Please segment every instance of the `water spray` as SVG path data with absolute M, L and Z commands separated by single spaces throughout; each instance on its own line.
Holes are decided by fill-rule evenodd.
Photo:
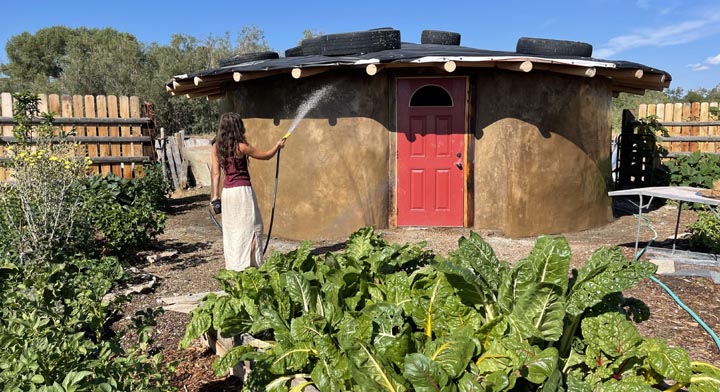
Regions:
M 320 100 L 326 97 L 334 87 L 330 85 L 326 85 L 313 93 L 299 106 L 294 119 L 285 135 L 281 138 L 286 141 L 292 134 L 300 122 L 307 114 L 310 110 L 318 104 Z M 262 253 L 265 254 L 268 247 L 271 236 L 272 229 L 274 218 L 279 175 L 280 155 L 281 150 L 278 148 L 276 162 L 276 169 L 274 186 L 272 207 L 266 242 Z

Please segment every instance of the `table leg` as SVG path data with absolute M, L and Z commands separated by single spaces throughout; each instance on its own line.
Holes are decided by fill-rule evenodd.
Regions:
M 676 247 L 676 243 L 679 226 L 681 213 L 682 209 L 683 201 L 679 201 L 678 208 L 678 210 L 676 222 L 674 234 L 672 246 L 672 253 L 674 256 L 674 252 Z
M 636 239 L 635 244 L 634 255 L 637 255 L 639 242 L 641 223 L 642 219 L 643 197 L 641 193 L 639 196 L 639 203 L 638 208 L 639 206 L 638 219 L 637 228 Z

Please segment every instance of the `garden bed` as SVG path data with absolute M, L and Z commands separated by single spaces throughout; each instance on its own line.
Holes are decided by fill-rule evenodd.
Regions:
M 159 298 L 220 290 L 219 283 L 213 278 L 224 265 L 222 254 L 222 239 L 220 233 L 208 216 L 209 187 L 173 194 L 165 232 L 159 238 L 157 252 L 169 249 L 178 250 L 176 255 L 150 263 L 143 257 L 137 267 L 141 273 L 149 273 L 158 277 L 158 283 L 152 292 L 135 296 L 126 307 L 126 315 L 131 315 L 135 310 L 160 306 Z M 645 281 L 624 294 L 644 300 L 650 307 L 651 318 L 637 327 L 644 336 L 664 337 L 672 345 L 685 348 L 693 359 L 720 365 L 720 352 L 709 335 L 653 281 Z M 175 312 L 166 312 L 158 318 L 158 323 L 153 334 L 156 346 L 163 352 L 167 361 L 179 361 L 172 382 L 182 390 L 193 391 L 219 391 L 236 389 L 239 384 L 234 378 L 218 379 L 212 373 L 213 354 L 197 341 L 189 350 L 179 350 L 178 345 L 190 316 Z M 609 225 L 593 230 L 565 235 L 573 252 L 572 267 L 579 267 L 596 248 L 603 246 L 620 246 L 629 258 L 633 255 L 637 220 L 632 215 L 619 218 Z M 659 277 L 668 286 L 715 331 L 720 330 L 720 287 L 706 277 Z M 381 231 L 389 243 L 413 243 L 428 241 L 427 248 L 444 255 L 456 248 L 458 238 L 468 235 L 470 229 L 402 229 Z M 493 248 L 500 259 L 512 262 L 527 257 L 535 242 L 535 238 L 519 239 L 507 239 L 487 230 L 479 232 Z M 665 206 L 647 213 L 659 235 L 657 246 L 661 246 L 672 237 L 677 210 L 671 206 Z M 274 248 L 286 253 L 298 243 L 272 240 L 268 252 Z M 339 250 L 343 245 L 332 242 L 314 243 L 315 248 L 326 250 Z M 681 230 L 695 220 L 695 214 L 689 211 L 682 215 Z M 648 230 L 641 237 L 642 241 L 652 237 Z

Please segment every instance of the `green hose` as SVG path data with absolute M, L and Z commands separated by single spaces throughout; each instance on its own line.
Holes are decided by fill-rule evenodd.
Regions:
M 712 338 L 719 350 L 720 350 L 720 339 L 714 331 L 691 309 L 685 304 L 681 300 L 670 288 L 654 276 L 649 278 L 656 283 L 668 293 L 670 297 L 698 323 Z M 646 252 L 652 243 L 656 240 L 658 235 L 656 230 L 652 226 L 648 218 L 642 217 L 645 221 L 647 227 L 654 233 L 653 237 L 644 248 L 637 252 L 633 259 L 634 261 L 638 261 L 641 256 Z

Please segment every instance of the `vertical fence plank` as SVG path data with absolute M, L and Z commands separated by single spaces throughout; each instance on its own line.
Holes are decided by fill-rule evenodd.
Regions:
M 84 95 L 84 117 L 92 118 L 96 118 L 95 103 L 95 96 L 91 95 Z M 91 142 L 87 143 L 88 154 L 92 160 L 99 155 L 98 143 L 94 142 L 90 143 Z M 85 128 L 86 136 L 91 136 L 89 137 L 97 136 L 97 126 L 89 125 Z M 93 167 L 93 173 L 100 173 L 100 165 L 95 164 Z
M 709 105 L 709 111 L 711 112 L 715 111 L 715 115 L 711 116 L 714 120 L 720 120 L 720 113 L 717 112 L 719 106 L 718 102 L 711 102 Z M 719 136 L 720 130 L 720 126 L 713 126 L 708 128 L 709 135 L 714 136 Z M 713 143 L 712 153 L 718 153 L 718 143 Z
M 120 109 L 120 118 L 129 118 L 129 98 L 126 96 L 119 97 Z M 122 176 L 125 178 L 132 178 L 132 166 L 128 164 L 121 164 L 122 172 Z M 121 146 L 121 153 L 123 157 L 131 156 L 132 150 L 131 145 L 127 143 L 123 143 Z M 126 126 L 121 126 L 120 129 L 121 136 L 125 137 L 127 136 L 131 136 L 131 131 L 130 127 Z
M 690 117 L 688 121 L 699 121 L 700 115 L 700 102 L 694 102 L 690 104 Z M 691 126 L 689 132 L 689 136 L 699 136 L 699 126 Z M 689 151 L 695 151 L 699 149 L 699 145 L 698 142 L 689 142 Z
M 655 104 L 649 104 L 647 110 L 647 116 L 656 116 L 656 109 L 657 105 Z
M 107 118 L 108 116 L 107 104 L 105 96 L 100 95 L 96 97 L 96 110 L 98 118 Z M 109 156 L 109 147 L 108 143 L 99 143 L 99 156 L 104 157 Z M 103 137 L 109 136 L 108 130 L 108 126 L 98 126 L 97 131 L 98 136 Z M 100 173 L 104 176 L 110 172 L 109 164 L 105 163 L 99 166 Z
M 674 115 L 674 105 L 671 103 L 666 103 L 664 106 L 664 116 L 663 121 L 668 122 L 673 121 Z M 677 147 L 672 144 L 674 143 L 666 143 L 665 146 L 669 152 L 676 151 Z M 676 136 L 676 132 L 674 127 L 666 127 L 669 136 Z
M 61 111 L 60 106 L 60 98 L 58 94 L 50 94 L 48 97 L 48 113 L 52 113 L 54 117 L 55 116 L 59 116 Z
M 129 99 L 130 113 L 130 117 L 135 118 L 140 117 L 140 109 L 139 98 L 136 96 L 131 96 Z M 142 156 L 142 143 L 131 143 L 130 146 L 131 146 L 132 156 Z M 131 130 L 131 136 L 142 136 L 142 126 L 138 125 L 134 125 Z M 135 163 L 131 165 L 133 175 L 135 172 Z M 138 166 L 142 167 L 142 163 Z
M 72 110 L 68 117 L 80 117 L 84 116 L 83 103 L 83 97 L 80 95 L 72 95 Z M 86 130 L 85 126 L 81 125 L 75 127 L 75 132 L 77 136 L 86 136 Z M 78 148 L 80 154 L 83 155 L 88 156 L 87 145 L 83 145 Z
M 691 105 L 688 103 L 684 103 L 682 106 L 682 113 L 681 118 L 677 121 L 690 121 L 691 115 Z M 691 126 L 683 126 L 681 129 L 682 136 L 691 136 Z M 683 142 L 683 151 L 690 152 L 690 142 Z
M 647 104 L 640 104 L 638 110 L 638 114 L 637 118 L 642 119 L 646 117 L 647 115 Z
M 672 122 L 678 122 L 682 121 L 682 103 L 674 103 L 673 106 L 673 115 Z M 673 151 L 679 152 L 680 151 L 685 151 L 681 148 L 683 143 L 673 143 Z M 673 136 L 682 136 L 682 127 L 672 127 L 676 130 Z
M 709 103 L 705 102 L 700 104 L 699 117 L 699 121 L 705 122 L 709 121 Z M 704 153 L 711 152 L 710 149 L 712 143 L 706 142 L 704 143 L 699 143 L 699 150 Z M 702 136 L 709 136 L 708 128 L 707 126 L 698 127 L 700 128 L 698 134 Z
M 108 118 L 119 118 L 118 100 L 117 96 L 111 95 L 107 97 L 108 111 Z M 110 155 L 114 157 L 121 157 L 121 149 L 120 144 L 116 143 L 112 143 L 110 147 Z M 121 177 L 122 173 L 121 168 L 119 164 L 110 165 L 111 171 L 114 175 Z M 111 126 L 109 129 L 109 135 L 114 137 L 120 136 L 118 126 Z
M 4 117 L 12 117 L 12 95 L 9 93 L 0 93 L 0 115 Z M 1 132 L 2 136 L 13 136 L 12 126 L 1 126 Z M 5 168 L 0 167 L 0 180 L 7 180 L 8 174 Z M 4 147 L 0 145 L 0 156 L 5 156 Z
M 48 99 L 46 94 L 38 94 L 39 101 L 38 104 L 38 112 L 41 113 L 48 113 Z
M 58 112 L 61 117 L 72 117 L 72 97 L 69 95 L 62 95 L 60 98 L 60 108 Z M 63 125 L 62 128 L 63 132 L 67 134 L 71 133 L 74 129 L 74 127 L 70 125 Z M 78 155 L 85 156 L 85 151 L 84 147 L 79 146 L 77 150 Z
M 665 111 L 664 112 L 665 106 L 664 104 L 656 104 L 656 114 L 660 122 L 664 121 Z

